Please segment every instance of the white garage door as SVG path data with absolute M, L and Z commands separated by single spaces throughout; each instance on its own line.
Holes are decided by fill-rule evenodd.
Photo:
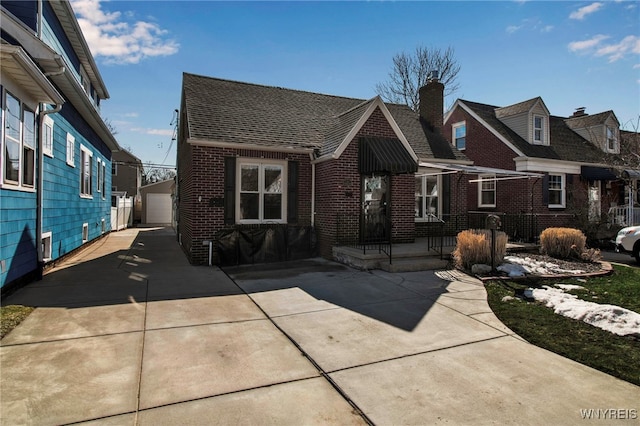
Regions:
M 170 194 L 154 193 L 149 193 L 146 197 L 146 223 L 151 224 L 170 224 L 172 219 L 172 200 Z

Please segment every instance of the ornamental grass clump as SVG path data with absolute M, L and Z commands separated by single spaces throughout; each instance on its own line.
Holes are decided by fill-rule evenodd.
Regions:
M 474 229 L 460 232 L 457 236 L 457 243 L 456 248 L 452 254 L 455 266 L 469 271 L 474 264 L 486 264 L 491 265 L 491 231 L 484 229 Z M 496 242 L 495 246 L 494 259 L 496 265 L 501 264 L 506 254 L 506 248 L 508 237 L 503 231 L 495 231 Z
M 548 228 L 543 231 L 540 236 L 540 247 L 541 253 L 557 258 L 562 259 L 576 258 L 581 259 L 586 247 L 586 237 L 580 230 L 572 228 L 559 228 Z

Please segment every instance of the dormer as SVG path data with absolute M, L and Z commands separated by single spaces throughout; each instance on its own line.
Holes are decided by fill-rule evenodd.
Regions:
M 525 140 L 531 144 L 536 145 L 550 145 L 549 112 L 541 97 L 537 97 L 532 99 L 506 107 L 498 108 L 495 111 L 496 117 Z
M 578 108 L 572 116 L 565 120 L 567 126 L 584 138 L 588 140 L 604 152 L 616 154 L 620 154 L 620 136 L 619 123 L 613 111 L 607 111 L 592 115 L 586 114 L 583 108 Z

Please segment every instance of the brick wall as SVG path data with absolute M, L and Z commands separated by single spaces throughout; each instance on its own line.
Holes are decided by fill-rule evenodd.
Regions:
M 192 264 L 204 264 L 208 263 L 209 247 L 202 242 L 207 241 L 215 241 L 216 233 L 227 227 L 224 222 L 224 205 L 212 206 L 211 199 L 224 199 L 225 168 L 224 163 L 225 157 L 235 157 L 299 161 L 298 190 L 298 220 L 296 225 L 309 226 L 311 211 L 311 167 L 309 155 L 302 153 L 289 153 L 200 146 L 187 146 L 183 143 L 179 148 L 179 224 L 178 231 L 181 235 L 182 246 Z M 214 252 L 213 264 L 218 262 Z

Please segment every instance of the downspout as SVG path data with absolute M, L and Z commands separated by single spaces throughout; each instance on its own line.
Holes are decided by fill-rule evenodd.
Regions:
M 316 174 L 315 163 L 314 161 L 316 157 L 315 152 L 310 152 L 310 156 L 312 171 L 311 169 L 312 174 L 311 179 L 312 179 L 311 186 L 311 202 L 310 223 L 311 227 L 314 227 L 315 221 L 315 184 Z
M 38 151 L 37 156 L 38 160 L 37 175 L 37 188 L 36 192 L 37 200 L 36 238 L 37 257 L 38 261 L 37 274 L 37 279 L 41 280 L 43 275 L 44 265 L 44 261 L 42 241 L 43 223 L 43 177 L 44 173 L 43 169 L 44 165 L 43 140 L 44 134 L 44 119 L 46 115 L 59 112 L 62 108 L 62 104 L 56 104 L 55 109 L 48 110 L 44 108 L 45 104 L 41 104 L 41 109 L 39 114 Z
M 43 20 L 43 7 L 42 0 L 38 0 L 37 3 L 37 23 L 38 21 L 37 30 L 37 38 L 41 40 L 42 38 L 42 26 L 44 21 Z

